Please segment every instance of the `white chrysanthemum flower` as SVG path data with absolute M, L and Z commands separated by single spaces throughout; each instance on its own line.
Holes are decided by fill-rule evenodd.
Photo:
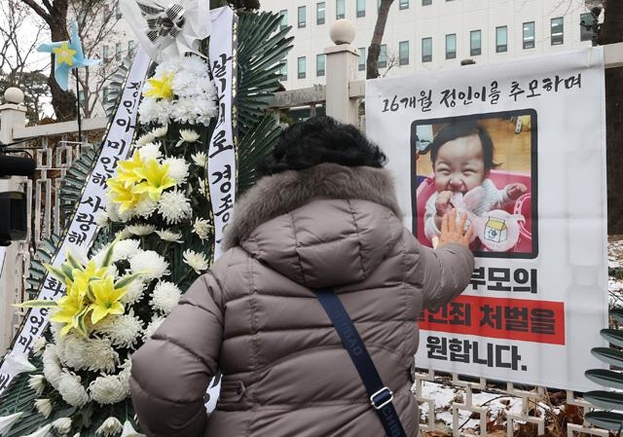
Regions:
M 33 389 L 37 395 L 41 395 L 45 388 L 45 377 L 42 375 L 32 375 L 29 377 L 29 381 L 28 383 L 29 387 Z
M 96 435 L 106 437 L 110 437 L 114 436 L 122 431 L 123 427 L 120 421 L 116 417 L 110 416 L 112 417 L 108 417 L 96 431 Z
M 153 225 L 144 224 L 141 224 L 137 225 L 130 225 L 125 228 L 126 231 L 133 235 L 140 236 L 144 236 L 152 234 L 156 229 L 157 228 Z
M 136 431 L 133 427 L 129 420 L 125 420 L 122 433 L 120 437 L 147 437 L 143 434 L 141 434 Z
M 157 138 L 162 137 L 166 135 L 168 130 L 168 125 L 165 124 L 165 125 L 159 127 L 152 130 L 151 132 L 153 136 Z
M 199 140 L 200 136 L 196 131 L 188 129 L 181 129 L 179 132 L 180 136 L 180 139 L 188 143 L 193 143 Z
M 202 241 L 207 239 L 211 229 L 214 227 L 205 219 L 200 218 L 196 218 L 193 227 L 193 231 Z
M 72 421 L 70 417 L 65 417 L 57 419 L 53 423 L 52 421 L 52 426 L 59 434 L 64 435 L 69 433 L 71 429 Z
M 112 346 L 110 340 L 94 338 L 95 339 L 89 339 L 88 346 L 84 352 L 86 360 L 88 364 L 88 369 L 92 371 L 99 371 L 112 372 L 115 368 L 119 360 L 119 356 L 115 349 Z
M 166 318 L 162 317 L 157 316 L 159 317 L 154 317 L 147 327 L 145 328 L 144 333 L 144 339 L 146 340 L 150 338 L 156 331 L 164 321 L 165 319 Z
M 96 213 L 95 218 L 96 225 L 101 228 L 106 227 L 109 223 L 109 218 L 108 214 L 106 210 L 101 210 Z
M 172 107 L 171 102 L 165 99 L 158 100 L 151 98 L 143 98 L 139 107 L 139 122 L 142 124 L 153 123 L 164 124 L 168 123 Z
M 90 383 L 88 390 L 92 399 L 102 405 L 111 405 L 122 401 L 127 398 L 130 394 L 129 386 L 126 386 L 117 375 L 107 375 L 105 376 L 100 376 Z
M 132 217 L 132 210 L 127 210 L 122 213 L 119 209 L 119 204 L 115 203 L 110 203 L 107 207 L 106 211 L 111 222 L 125 222 Z
M 141 200 L 137 202 L 133 209 L 135 215 L 140 217 L 147 218 L 156 210 L 158 205 L 156 201 L 152 200 L 149 196 L 144 196 Z
M 124 305 L 129 305 L 133 304 L 137 302 L 142 298 L 145 284 L 141 279 L 136 279 L 129 284 L 125 294 L 120 298 L 120 302 Z
M 106 335 L 111 341 L 113 346 L 125 348 L 131 348 L 142 333 L 143 329 L 141 320 L 136 317 L 132 311 L 128 314 L 124 314 L 115 316 L 111 316 L 101 323 L 97 325 L 97 331 Z
M 140 159 L 144 162 L 148 162 L 153 159 L 157 160 L 162 157 L 162 153 L 160 149 L 160 144 L 156 142 L 152 142 L 147 144 L 141 148 L 134 153 L 139 153 Z
M 65 402 L 72 406 L 81 407 L 87 403 L 90 399 L 88 394 L 81 382 L 81 378 L 78 376 L 67 372 L 63 372 L 59 380 L 58 387 L 58 391 Z
M 43 367 L 43 373 L 45 378 L 48 382 L 53 387 L 58 390 L 58 383 L 60 379 L 62 371 L 57 353 L 57 348 L 53 345 L 48 345 L 45 349 L 42 357 Z
M 189 199 L 182 193 L 176 190 L 162 193 L 161 197 L 159 201 L 158 211 L 167 224 L 175 224 L 192 216 L 192 208 Z
M 0 417 L 0 435 L 4 435 L 11 429 L 13 425 L 19 421 L 24 412 L 21 412 L 5 416 Z
M 153 290 L 151 304 L 154 309 L 159 310 L 167 314 L 177 305 L 181 296 L 181 291 L 174 283 L 167 281 L 160 281 Z
M 189 166 L 183 158 L 168 158 L 163 160 L 163 164 L 169 164 L 167 175 L 173 179 L 176 183 L 178 185 L 185 183 L 186 179 L 188 178 L 189 172 Z
M 30 434 L 21 437 L 49 437 L 52 425 L 53 424 L 48 424 L 34 432 Z
M 112 261 L 114 262 L 122 260 L 126 260 L 138 252 L 140 243 L 140 241 L 135 239 L 125 239 L 117 242 L 113 249 Z
M 209 268 L 209 261 L 204 255 L 188 249 L 183 252 L 183 261 L 192 268 L 197 274 L 201 274 L 201 273 Z
M 42 355 L 46 345 L 47 345 L 47 340 L 43 336 L 37 337 L 33 343 L 33 354 L 36 356 L 40 356 Z
M 51 399 L 44 398 L 46 399 L 39 399 L 35 400 L 34 405 L 38 413 L 42 415 L 43 417 L 48 418 L 52 412 L 53 408 L 53 406 L 50 400 Z
M 87 369 L 93 371 L 105 371 L 110 372 L 114 370 L 119 358 L 118 354 L 112 346 L 110 340 L 99 338 L 85 338 L 75 335 L 70 334 L 65 337 L 58 343 L 59 351 L 59 356 L 64 364 L 73 369 L 78 370 Z
M 174 232 L 169 230 L 163 229 L 164 230 L 160 230 L 156 231 L 156 234 L 164 241 L 168 242 L 181 243 L 183 242 L 182 238 L 182 234 L 178 232 Z
M 88 340 L 81 336 L 75 335 L 70 333 L 58 341 L 57 346 L 57 352 L 61 362 L 65 365 L 75 370 L 87 369 L 89 367 L 89 363 L 87 359 L 87 348 L 89 347 Z
M 133 273 L 138 273 L 147 279 L 154 279 L 159 278 L 170 273 L 168 268 L 169 266 L 166 260 L 161 255 L 154 251 L 148 250 L 150 251 L 140 251 L 130 258 L 130 267 Z
M 207 164 L 208 158 L 206 153 L 204 152 L 198 152 L 196 153 L 191 155 L 192 160 L 194 164 L 203 168 L 205 168 Z
M 136 140 L 135 145 L 139 147 L 143 146 L 155 140 L 155 136 L 150 132 L 143 135 Z

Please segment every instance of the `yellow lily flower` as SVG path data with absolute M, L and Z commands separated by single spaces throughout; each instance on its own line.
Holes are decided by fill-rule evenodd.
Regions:
M 89 260 L 86 266 L 81 269 L 72 269 L 73 282 L 68 280 L 66 285 L 67 287 L 68 293 L 75 292 L 79 293 L 80 297 L 84 297 L 88 290 L 88 285 L 91 280 L 104 278 L 107 272 L 107 268 L 98 267 L 93 260 Z
M 130 187 L 141 180 L 141 176 L 136 174 L 136 169 L 142 168 L 144 164 L 143 163 L 140 157 L 140 152 L 135 152 L 131 160 L 123 160 L 118 163 L 115 177 L 108 180 L 107 183 L 110 183 L 112 180 L 122 182 L 126 187 Z
M 115 285 L 112 277 L 109 276 L 103 279 L 91 282 L 90 287 L 90 294 L 92 298 L 92 302 L 89 307 L 92 311 L 91 316 L 91 323 L 96 324 L 108 315 L 113 314 L 117 315 L 124 313 L 124 305 L 118 300 L 127 292 L 127 287 L 122 287 L 115 289 Z
M 61 337 L 64 337 L 73 328 L 75 328 L 75 316 L 84 309 L 84 301 L 80 294 L 76 292 L 69 293 L 61 298 L 57 301 L 57 310 L 51 315 L 50 320 L 58 323 L 65 324 L 61 330 Z
M 169 164 L 160 164 L 154 159 L 149 160 L 151 161 L 146 162 L 142 168 L 135 170 L 138 175 L 145 179 L 132 189 L 132 193 L 137 194 L 147 194 L 153 201 L 158 201 L 163 191 L 175 185 L 176 181 L 168 175 Z
M 119 205 L 119 211 L 122 213 L 135 207 L 142 198 L 141 193 L 134 193 L 134 187 L 126 187 L 123 182 L 115 180 L 110 180 L 107 182 L 110 189 L 107 194 L 111 201 Z
M 143 92 L 144 97 L 148 97 L 166 99 L 172 99 L 174 95 L 172 88 L 173 77 L 173 73 L 168 73 L 163 73 L 161 78 L 156 78 L 156 77 L 148 79 L 147 82 L 150 86 L 150 88 Z

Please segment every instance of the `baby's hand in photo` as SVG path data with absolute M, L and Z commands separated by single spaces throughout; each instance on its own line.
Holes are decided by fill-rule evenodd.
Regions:
M 438 193 L 437 198 L 435 202 L 435 206 L 437 215 L 441 217 L 448 212 L 451 208 L 450 200 L 454 194 L 450 191 L 442 191 Z
M 527 188 L 524 184 L 520 183 L 511 183 L 513 184 L 509 184 L 506 188 L 506 192 L 508 196 L 511 200 L 517 200 L 519 197 L 527 192 Z

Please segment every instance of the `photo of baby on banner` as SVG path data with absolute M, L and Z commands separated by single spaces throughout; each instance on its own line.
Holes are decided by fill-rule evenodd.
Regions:
M 534 258 L 538 255 L 537 220 L 537 115 L 535 110 L 523 110 L 413 121 L 411 125 L 412 189 L 415 195 L 412 199 L 414 233 L 422 244 L 433 248 L 438 238 L 442 215 L 453 206 L 462 214 L 466 214 L 475 231 L 470 246 L 476 256 L 491 258 Z

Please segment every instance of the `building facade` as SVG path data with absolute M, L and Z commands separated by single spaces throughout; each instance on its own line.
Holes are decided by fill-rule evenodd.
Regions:
M 591 45 L 593 17 L 585 0 L 395 0 L 391 6 L 384 34 L 379 61 L 380 75 L 394 76 L 424 71 L 459 67 L 462 60 L 471 60 L 477 63 L 502 62 L 506 59 L 575 49 Z M 283 26 L 292 26 L 291 34 L 295 37 L 294 45 L 282 70 L 283 86 L 289 90 L 303 88 L 325 83 L 326 74 L 324 48 L 333 45 L 329 37 L 329 30 L 332 23 L 341 18 L 349 19 L 357 30 L 353 44 L 360 53 L 358 79 L 365 79 L 365 60 L 375 25 L 380 0 L 328 0 L 322 1 L 262 0 L 262 9 L 280 13 Z

